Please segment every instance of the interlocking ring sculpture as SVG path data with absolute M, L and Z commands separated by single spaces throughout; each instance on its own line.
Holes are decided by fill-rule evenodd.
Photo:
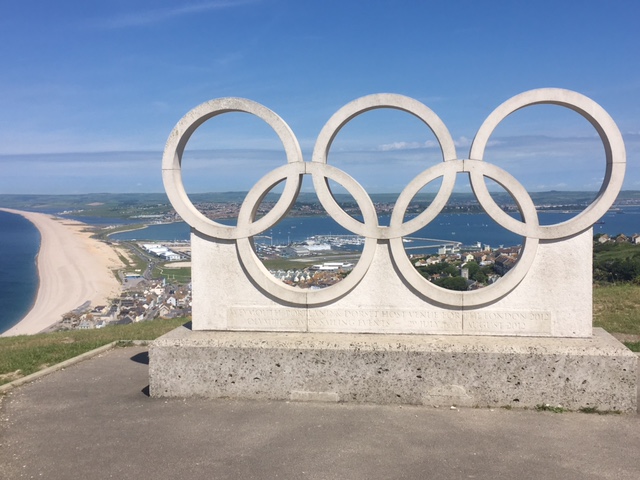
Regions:
M 219 98 L 199 105 L 182 118 L 170 134 L 163 156 L 163 181 L 169 198 L 178 214 L 195 230 L 214 239 L 235 240 L 239 256 L 247 272 L 262 289 L 275 297 L 300 306 L 325 304 L 337 300 L 355 288 L 364 277 L 374 257 L 378 240 L 387 240 L 398 271 L 413 289 L 428 298 L 445 306 L 470 307 L 485 305 L 503 297 L 520 283 L 533 263 L 539 241 L 558 240 L 578 234 L 591 227 L 612 205 L 622 186 L 626 162 L 625 148 L 620 132 L 608 113 L 588 97 L 568 90 L 547 88 L 525 92 L 504 102 L 484 122 L 473 140 L 468 159 L 458 159 L 452 137 L 442 121 L 431 109 L 414 99 L 396 94 L 377 94 L 359 98 L 339 109 L 324 126 L 316 142 L 311 162 L 304 161 L 297 139 L 286 123 L 274 112 L 254 101 L 238 98 Z M 593 125 L 603 142 L 606 158 L 606 175 L 597 197 L 583 212 L 566 222 L 545 226 L 540 225 L 534 204 L 525 188 L 512 175 L 482 159 L 488 140 L 499 123 L 516 110 L 536 104 L 556 104 L 576 111 Z M 452 193 L 457 173 L 468 173 L 473 191 L 482 207 L 499 225 L 525 238 L 523 252 L 515 267 L 498 282 L 486 288 L 467 292 L 449 291 L 426 281 L 412 265 L 404 249 L 402 237 L 410 235 L 424 227 L 440 213 Z M 245 112 L 259 117 L 272 127 L 282 141 L 288 163 L 269 172 L 250 190 L 241 207 L 236 227 L 221 224 L 207 218 L 195 208 L 186 194 L 181 178 L 181 161 L 186 144 L 196 129 L 208 119 L 227 112 Z M 442 150 L 443 162 L 420 173 L 402 191 L 393 210 L 389 226 L 380 226 L 372 200 L 362 186 L 346 173 L 328 164 L 327 156 L 335 136 L 350 120 L 367 111 L 381 108 L 397 109 L 415 116 L 432 130 Z M 283 218 L 295 203 L 304 175 L 311 175 L 319 200 L 330 216 L 345 229 L 366 238 L 361 258 L 349 276 L 337 284 L 321 290 L 307 291 L 286 285 L 272 277 L 256 255 L 251 244 L 252 237 L 271 228 Z M 428 183 L 442 176 L 441 189 L 431 204 L 415 218 L 404 222 L 405 212 L 414 196 Z M 523 221 L 511 217 L 498 206 L 489 194 L 484 177 L 491 178 L 502 186 L 517 202 Z M 348 214 L 337 203 L 328 187 L 328 178 L 346 188 L 357 202 L 363 217 L 362 223 Z M 256 220 L 256 211 L 266 194 L 284 179 L 286 183 L 278 202 L 268 214 Z

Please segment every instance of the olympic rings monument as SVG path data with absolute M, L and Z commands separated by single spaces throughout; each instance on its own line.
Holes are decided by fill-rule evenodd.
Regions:
M 612 206 L 623 184 L 626 156 L 622 136 L 610 115 L 591 99 L 569 90 L 547 88 L 529 91 L 509 99 L 488 116 L 473 139 L 468 158 L 460 158 L 448 129 L 433 111 L 417 100 L 396 94 L 377 94 L 356 99 L 336 112 L 321 130 L 310 161 L 305 161 L 294 133 L 278 115 L 258 103 L 242 98 L 219 98 L 199 105 L 181 119 L 168 137 L 162 164 L 164 185 L 174 208 L 191 227 L 193 312 L 191 328 L 183 326 L 156 340 L 150 349 L 150 391 L 152 396 L 192 396 L 437 405 L 534 407 L 539 404 L 563 405 L 567 409 L 591 408 L 633 412 L 637 407 L 637 356 L 602 329 L 592 329 L 592 226 Z M 554 104 L 574 110 L 592 124 L 605 147 L 606 171 L 600 192 L 587 208 L 567 222 L 541 226 L 533 201 L 523 186 L 506 171 L 482 159 L 493 129 L 512 112 L 535 104 Z M 443 289 L 424 279 L 411 263 L 402 240 L 432 222 L 450 198 L 457 173 L 467 173 L 473 191 L 482 207 L 499 225 L 523 237 L 523 247 L 517 265 L 493 285 L 473 291 L 460 292 Z M 246 112 L 263 120 L 279 135 L 288 163 L 268 173 L 249 191 L 241 207 L 236 226 L 222 225 L 203 216 L 190 201 L 181 180 L 181 159 L 189 138 L 206 120 L 228 112 Z M 328 153 L 335 136 L 352 118 L 378 108 L 396 109 L 419 118 L 434 134 L 441 147 L 443 161 L 417 175 L 399 195 L 388 226 L 381 226 L 369 195 L 350 175 L 328 163 Z M 327 213 L 346 230 L 365 238 L 361 258 L 348 276 L 333 286 L 316 290 L 295 288 L 275 279 L 256 256 L 251 238 L 269 229 L 286 216 L 296 200 L 304 175 L 311 175 L 317 196 Z M 414 196 L 428 183 L 441 178 L 441 188 L 430 205 L 416 217 L 405 221 L 406 210 Z M 495 203 L 486 187 L 485 176 L 500 184 L 516 201 L 522 220 L 510 216 Z M 364 220 L 354 219 L 339 206 L 328 187 L 328 180 L 341 184 L 356 200 Z M 271 188 L 284 181 L 284 188 L 272 211 L 257 219 L 257 208 Z

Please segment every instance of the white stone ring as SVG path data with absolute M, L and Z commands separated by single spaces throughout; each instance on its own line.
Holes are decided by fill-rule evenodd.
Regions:
M 163 179 L 168 196 L 178 214 L 196 231 L 219 240 L 235 240 L 239 257 L 250 276 L 265 292 L 294 305 L 321 305 L 337 300 L 355 288 L 364 277 L 375 255 L 377 241 L 389 240 L 392 257 L 400 274 L 416 291 L 433 302 L 456 307 L 478 306 L 494 302 L 514 289 L 526 275 L 534 260 L 539 240 L 559 240 L 587 230 L 610 208 L 622 187 L 626 158 L 622 136 L 610 116 L 591 99 L 572 91 L 551 88 L 534 90 L 520 94 L 503 103 L 484 122 L 473 141 L 468 159 L 458 159 L 452 137 L 444 124 L 434 112 L 415 99 L 395 94 L 377 94 L 359 98 L 339 109 L 324 126 L 315 145 L 311 162 L 305 162 L 295 135 L 280 117 L 262 105 L 246 99 L 224 98 L 209 101 L 195 108 L 179 121 L 168 139 L 163 158 Z M 522 108 L 537 104 L 554 104 L 572 109 L 588 120 L 596 129 L 604 145 L 606 157 L 606 175 L 596 199 L 580 214 L 568 221 L 554 225 L 540 226 L 534 204 L 525 188 L 512 176 L 498 167 L 483 161 L 485 147 L 496 126 L 510 114 Z M 429 282 L 419 274 L 407 257 L 402 238 L 423 228 L 441 212 L 452 194 L 457 173 L 468 173 L 473 191 L 482 207 L 500 226 L 526 238 L 523 252 L 515 267 L 498 282 L 483 289 L 467 292 L 446 290 Z M 236 227 L 220 224 L 203 216 L 189 200 L 182 183 L 181 161 L 185 146 L 195 130 L 208 119 L 226 112 L 246 112 L 259 117 L 272 127 L 282 141 L 287 158 L 287 164 L 268 173 L 250 190 L 241 207 Z M 379 108 L 393 108 L 413 114 L 432 130 L 441 147 L 443 162 L 420 173 L 402 191 L 394 207 L 388 227 L 380 226 L 371 197 L 351 176 L 327 163 L 329 149 L 338 132 L 352 119 L 370 110 Z M 350 275 L 331 287 L 312 291 L 289 286 L 275 279 L 258 258 L 252 246 L 252 237 L 271 228 L 283 218 L 294 204 L 305 174 L 311 174 L 318 198 L 329 215 L 345 229 L 365 238 L 365 245 L 360 259 Z M 423 187 L 437 178 L 442 178 L 441 187 L 433 202 L 419 215 L 405 222 L 404 217 L 410 202 Z M 501 185 L 518 203 L 523 222 L 513 218 L 496 204 L 486 186 L 485 177 L 489 177 Z M 348 214 L 337 203 L 328 186 L 328 179 L 342 185 L 356 200 L 363 217 L 362 223 Z M 257 209 L 267 193 L 285 179 L 285 187 L 276 205 L 264 217 L 255 220 Z
M 470 171 L 471 186 L 480 203 L 486 211 L 498 224 L 515 233 L 529 238 L 550 239 L 558 239 L 572 236 L 588 229 L 604 215 L 613 203 L 622 187 L 626 165 L 626 153 L 621 133 L 610 115 L 594 101 L 579 93 L 563 89 L 548 88 L 528 91 L 513 97 L 505 102 L 492 112 L 477 132 L 470 150 L 469 159 L 482 160 L 486 146 L 491 135 L 500 122 L 513 112 L 525 107 L 538 104 L 553 104 L 568 108 L 578 113 L 591 123 L 598 133 L 603 143 L 606 159 L 606 170 L 602 185 L 596 198 L 583 212 L 566 222 L 545 226 L 520 222 L 499 208 L 491 196 L 479 171 Z M 514 197 L 517 203 L 520 197 Z
M 462 292 L 445 289 L 426 280 L 412 265 L 404 249 L 403 238 L 395 235 L 390 237 L 390 245 L 393 259 L 404 278 L 417 292 L 430 299 L 443 305 L 462 307 L 478 306 L 495 301 L 513 290 L 523 279 L 534 261 L 539 241 L 536 237 L 526 237 L 521 256 L 515 266 L 497 282 L 485 288 L 466 292 Z M 492 179 L 503 186 L 518 202 L 524 220 L 527 225 L 538 225 L 538 218 L 534 203 L 522 185 L 512 176 L 497 166 L 480 161 L 468 160 L 454 160 L 445 162 L 420 173 L 403 191 L 393 210 L 390 224 L 390 228 L 400 227 L 410 201 L 425 185 L 439 177 L 443 177 L 443 185 L 449 177 L 455 179 L 456 173 L 475 172 Z M 443 206 L 431 214 L 434 218 L 441 210 Z M 412 227 L 417 229 L 424 228 L 419 224 Z M 412 234 L 415 230 L 407 230 L 405 234 Z
M 211 100 L 196 107 L 185 115 L 172 130 L 164 150 L 162 169 L 164 186 L 172 205 L 185 222 L 197 231 L 214 238 L 230 240 L 251 237 L 266 230 L 280 221 L 294 204 L 299 192 L 301 178 L 289 178 L 277 203 L 269 213 L 256 222 L 251 221 L 236 227 L 221 224 L 209 219 L 196 209 L 188 197 L 182 181 L 181 166 L 183 153 L 189 139 L 196 129 L 206 121 L 220 114 L 232 112 L 244 112 L 254 115 L 263 120 L 276 132 L 283 144 L 288 164 L 294 164 L 299 171 L 298 177 L 304 173 L 304 163 L 301 150 L 297 139 L 287 124 L 276 114 L 262 105 L 247 99 L 230 97 Z M 255 204 L 252 208 L 257 209 L 263 196 L 269 191 L 260 194 L 258 199 L 246 197 L 245 205 L 251 200 Z

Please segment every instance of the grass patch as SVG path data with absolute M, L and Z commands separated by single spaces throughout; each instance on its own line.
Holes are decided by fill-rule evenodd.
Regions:
M 355 264 L 359 260 L 360 254 L 354 254 L 352 251 L 347 253 L 343 253 L 320 255 L 310 257 L 306 257 L 294 259 L 283 258 L 273 259 L 266 259 L 262 261 L 265 267 L 270 270 L 300 270 L 317 264 L 321 264 L 327 262 L 351 262 Z
M 103 228 L 95 233 L 94 238 L 103 240 L 110 241 L 109 236 L 117 233 L 130 231 L 142 229 L 146 227 L 146 224 L 126 224 L 128 225 L 123 225 L 112 228 Z
M 267 269 L 276 271 L 279 270 L 301 270 L 308 267 L 321 262 L 317 262 L 312 259 L 306 259 L 303 261 L 299 261 L 283 258 L 279 259 L 265 260 L 262 262 Z
M 187 318 L 179 319 L 160 319 L 121 326 L 116 325 L 94 330 L 79 330 L 32 335 L 24 335 L 13 337 L 0 337 L 0 385 L 16 379 L 6 375 L 20 370 L 21 376 L 25 376 L 45 368 L 117 340 L 152 340 L 187 322 Z
M 623 260 L 640 252 L 640 248 L 636 245 L 631 243 L 610 243 L 600 244 L 596 242 L 594 245 L 594 259 L 596 263 L 602 261 Z
M 156 278 L 161 278 L 163 277 L 171 281 L 183 284 L 189 283 L 191 279 L 191 267 L 168 268 L 163 265 L 158 265 L 154 268 L 153 277 Z
M 640 342 L 623 342 L 625 346 L 634 352 L 640 352 Z
M 563 413 L 567 411 L 566 409 L 559 405 L 558 406 L 554 406 L 547 404 L 539 404 L 535 406 L 535 410 L 538 411 L 547 411 L 555 413 Z
M 116 248 L 114 248 L 114 250 L 116 253 L 118 257 L 122 262 L 124 266 L 124 268 L 126 268 L 130 267 L 130 262 L 128 258 L 124 255 Z
M 640 335 L 640 286 L 631 284 L 603 285 L 594 286 L 593 293 L 593 326 L 603 328 L 609 332 L 632 334 Z
M 137 270 L 140 270 L 141 273 L 145 271 L 148 265 L 148 260 L 144 253 L 140 249 L 136 243 L 132 242 L 121 243 L 131 252 L 131 258 L 133 265 L 131 265 L 131 261 L 129 267 L 132 267 Z
M 620 414 L 622 413 L 618 410 L 600 410 L 596 407 L 581 407 L 578 411 L 582 413 L 593 414 L 605 415 L 612 414 Z

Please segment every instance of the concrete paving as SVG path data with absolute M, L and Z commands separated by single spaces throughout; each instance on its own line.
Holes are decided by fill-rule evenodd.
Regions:
M 174 479 L 414 479 L 640 479 L 640 415 L 604 415 L 495 409 L 461 409 L 396 406 L 190 399 L 153 399 L 148 396 L 148 358 L 145 347 L 117 348 L 15 389 L 0 400 L 0 478 L 84 479 L 133 478 Z

